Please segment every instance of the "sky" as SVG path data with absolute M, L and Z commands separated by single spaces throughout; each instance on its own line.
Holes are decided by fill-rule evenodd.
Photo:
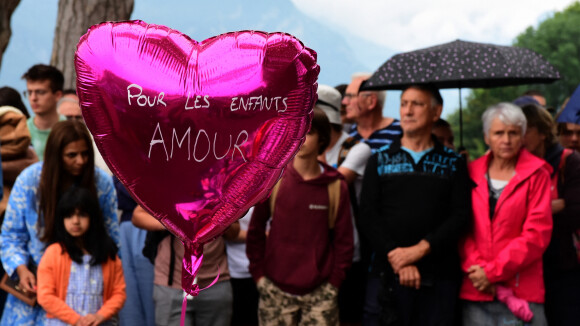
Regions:
M 574 2 L 570 0 L 486 0 L 482 1 L 444 0 L 431 1 L 427 0 L 400 1 L 386 0 L 360 0 L 356 2 L 349 0 L 290 0 L 299 10 L 321 22 L 326 26 L 344 35 L 352 47 L 361 53 L 361 60 L 375 63 L 377 68 L 387 59 L 398 53 L 415 50 L 453 41 L 459 39 L 467 41 L 505 45 L 511 45 L 517 36 L 529 27 L 536 27 L 544 20 L 552 16 L 554 12 L 563 10 Z M 443 117 L 455 111 L 459 106 L 459 91 L 455 90 L 441 90 L 445 103 Z M 386 115 L 398 117 L 398 100 L 401 92 L 389 91 L 385 111 Z M 388 56 L 360 47 L 359 39 L 385 50 Z M 464 107 L 468 91 L 463 90 L 462 94 Z
M 555 11 L 561 11 L 573 2 L 569 0 L 489 0 L 481 1 L 447 0 L 430 1 L 426 0 L 404 1 L 362 0 L 355 6 L 352 0 L 292 0 L 299 10 L 323 22 L 330 27 L 401 52 L 408 51 L 458 39 L 505 45 L 510 45 L 516 36 L 530 26 L 534 26 Z
M 518 34 L 530 26 L 536 27 L 542 21 L 571 4 L 572 0 L 527 0 L 489 0 L 481 1 L 447 0 L 430 1 L 426 0 L 403 1 L 385 0 L 280 0 L 274 1 L 264 0 L 242 1 L 237 0 L 203 1 L 169 0 L 135 0 L 135 7 L 131 18 L 168 26 L 199 40 L 230 31 L 248 29 L 289 32 L 302 40 L 305 44 L 318 52 L 321 71 L 318 82 L 334 86 L 341 83 L 348 83 L 352 74 L 361 71 L 372 72 L 389 58 L 398 53 L 431 46 L 459 39 L 470 41 L 510 45 Z M 0 86 L 8 85 L 23 91 L 26 84 L 19 78 L 27 68 L 36 63 L 49 63 L 52 47 L 52 39 L 56 23 L 58 0 L 22 0 L 12 17 L 13 35 L 3 59 L 0 71 Z M 446 90 L 442 92 L 445 102 L 444 116 L 457 109 L 459 96 L 457 90 Z M 401 92 L 389 91 L 384 112 L 389 116 L 398 117 L 398 99 Z

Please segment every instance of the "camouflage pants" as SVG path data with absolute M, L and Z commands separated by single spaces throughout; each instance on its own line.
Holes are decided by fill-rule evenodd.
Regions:
M 339 314 L 337 301 L 338 291 L 335 287 L 328 283 L 325 283 L 310 293 L 299 296 L 289 294 L 281 290 L 265 277 L 258 282 L 257 287 L 260 295 L 258 316 L 260 325 L 264 326 L 277 325 L 275 326 L 298 325 L 326 325 L 339 326 Z

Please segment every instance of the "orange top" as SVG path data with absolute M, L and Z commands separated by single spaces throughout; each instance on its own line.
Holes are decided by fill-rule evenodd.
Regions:
M 37 274 L 37 295 L 38 303 L 46 310 L 48 318 L 57 318 L 62 321 L 69 324 L 75 324 L 82 317 L 65 303 L 66 294 L 68 285 L 72 260 L 66 251 L 58 244 L 52 244 L 46 250 L 39 264 Z M 105 318 L 105 320 L 109 319 L 122 308 L 126 298 L 124 277 L 120 259 L 116 256 L 115 260 L 109 260 L 102 265 L 104 286 L 103 291 L 103 305 L 97 313 Z

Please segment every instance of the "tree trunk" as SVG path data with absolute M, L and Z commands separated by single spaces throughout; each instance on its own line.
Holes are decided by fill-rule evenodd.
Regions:
M 7 47 L 12 34 L 11 27 L 11 17 L 16 8 L 20 2 L 20 0 L 2 0 L 0 3 L 0 66 L 1 68 L 2 59 L 4 52 Z
M 106 21 L 111 21 L 128 20 L 133 10 L 134 0 L 59 0 L 59 6 L 51 59 L 51 64 L 62 71 L 65 79 L 64 88 L 67 89 L 76 87 L 76 75 L 74 65 L 74 58 L 76 47 L 81 36 L 86 33 L 89 27 L 95 24 Z

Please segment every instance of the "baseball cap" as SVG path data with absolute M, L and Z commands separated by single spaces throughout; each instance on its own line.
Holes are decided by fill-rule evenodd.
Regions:
M 326 85 L 320 85 L 319 83 L 317 92 L 318 98 L 316 106 L 323 110 L 327 116 L 331 124 L 336 124 L 341 125 L 340 109 L 342 100 L 341 94 L 333 87 Z

